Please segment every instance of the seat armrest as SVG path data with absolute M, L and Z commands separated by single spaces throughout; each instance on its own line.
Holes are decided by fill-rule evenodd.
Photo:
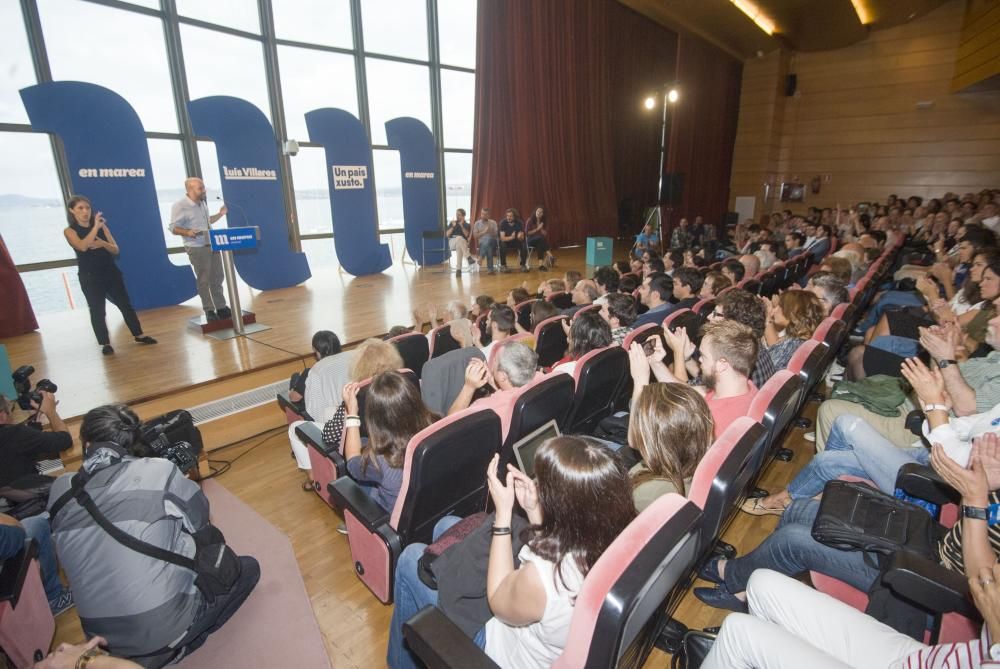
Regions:
M 16 607 L 32 560 L 37 557 L 37 543 L 32 539 L 16 554 L 0 563 L 0 602 L 9 601 L 12 607 Z
M 341 509 L 348 510 L 371 532 L 377 532 L 380 527 L 388 523 L 390 514 L 376 502 L 367 493 L 359 484 L 349 477 L 344 476 L 328 484 L 328 490 L 333 501 Z
M 326 452 L 327 449 L 323 440 L 322 429 L 312 422 L 306 422 L 297 426 L 295 430 L 296 434 L 304 443 L 312 445 L 322 452 Z
M 470 639 L 435 606 L 427 606 L 403 624 L 403 635 L 411 651 L 420 658 L 429 669 L 439 669 L 455 667 L 465 669 L 499 669 L 497 665 Z
M 288 390 L 284 390 L 277 393 L 277 402 L 282 409 L 289 408 L 295 413 L 299 415 L 305 420 L 312 420 L 305 408 L 304 401 L 299 401 L 297 402 L 290 399 Z
M 905 424 L 906 428 L 919 438 L 923 437 L 922 427 L 925 417 L 923 411 L 919 409 L 914 409 L 907 414 L 905 418 Z
M 909 495 L 925 501 L 940 505 L 952 503 L 960 503 L 961 495 L 938 475 L 930 466 L 914 463 L 909 463 L 901 467 L 897 474 L 896 487 L 902 490 Z
M 932 612 L 939 614 L 953 612 L 974 620 L 980 619 L 980 614 L 971 600 L 967 580 L 964 575 L 950 570 L 931 560 L 906 551 L 898 551 L 892 557 L 888 568 L 883 576 L 883 580 L 896 594 L 915 603 Z

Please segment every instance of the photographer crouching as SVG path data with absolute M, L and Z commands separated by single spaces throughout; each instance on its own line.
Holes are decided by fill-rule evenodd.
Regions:
M 43 484 L 50 484 L 52 480 L 39 474 L 36 465 L 38 460 L 58 457 L 60 453 L 72 447 L 73 440 L 65 424 L 56 411 L 56 400 L 51 392 L 40 390 L 31 397 L 29 406 L 48 419 L 51 431 L 42 431 L 33 425 L 34 421 L 15 424 L 13 420 L 14 404 L 0 394 L 0 496 L 15 502 L 16 491 L 30 491 Z M 24 506 L 19 514 L 16 506 L 9 513 L 18 517 L 32 514 L 24 512 Z M 39 504 L 35 514 L 44 510 L 44 502 Z M 9 496 L 5 491 L 10 487 Z
M 148 457 L 149 449 L 141 440 L 140 421 L 134 412 L 123 404 L 97 407 L 86 414 L 79 433 L 85 450 L 81 472 L 60 476 L 52 487 L 48 505 L 57 552 L 71 585 L 84 631 L 88 637 L 103 636 L 110 652 L 148 667 L 162 667 L 193 652 L 236 612 L 260 580 L 260 568 L 254 557 L 238 556 L 227 546 L 221 532 L 209 523 L 209 503 L 198 484 L 188 479 L 170 460 Z

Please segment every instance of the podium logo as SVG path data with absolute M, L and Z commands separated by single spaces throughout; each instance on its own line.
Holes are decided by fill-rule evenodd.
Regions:
M 142 178 L 146 176 L 145 169 L 141 168 L 82 168 L 78 170 L 78 175 L 82 178 Z
M 230 243 L 228 235 L 223 233 L 215 233 L 214 238 L 216 245 L 227 245 Z
M 254 167 L 228 167 L 223 165 L 223 175 L 226 180 L 268 180 L 277 181 L 277 172 L 273 170 L 262 169 Z
M 434 179 L 436 173 L 432 172 L 428 172 L 408 171 L 404 173 L 404 177 L 408 179 Z
M 339 166 L 332 166 L 334 188 L 337 190 L 354 189 L 364 189 L 366 181 L 368 177 L 367 166 Z

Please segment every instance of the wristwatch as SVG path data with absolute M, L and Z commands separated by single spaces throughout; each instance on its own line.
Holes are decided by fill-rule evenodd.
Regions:
M 944 359 L 937 361 L 937 365 L 940 369 L 944 369 L 951 365 L 955 365 L 958 364 L 956 360 L 952 359 Z
M 963 517 L 968 518 L 986 521 L 988 520 L 988 510 L 985 508 L 962 505 L 961 510 Z

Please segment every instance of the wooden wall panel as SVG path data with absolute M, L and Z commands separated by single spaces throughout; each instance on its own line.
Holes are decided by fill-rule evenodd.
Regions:
M 775 53 L 745 62 L 739 122 L 730 185 L 730 207 L 738 196 L 757 197 L 757 214 L 786 207 L 778 201 L 763 202 L 764 182 L 798 179 L 807 185 L 815 175 L 823 179 L 820 194 L 806 193 L 806 201 L 792 209 L 883 198 L 889 193 L 934 197 L 949 191 L 965 192 L 1000 186 L 1000 92 L 951 93 L 952 80 L 962 56 L 984 58 L 982 53 L 1000 42 L 963 34 L 965 1 L 954 0 L 912 23 L 872 33 L 864 42 L 836 51 L 791 54 Z M 797 73 L 797 94 L 784 97 L 785 73 Z M 930 108 L 918 109 L 917 102 L 932 102 Z
M 998 87 L 997 80 L 1000 76 L 1000 4 L 994 0 L 969 0 L 964 19 L 952 84 L 952 91 L 959 91 L 976 87 L 988 87 L 995 91 Z

